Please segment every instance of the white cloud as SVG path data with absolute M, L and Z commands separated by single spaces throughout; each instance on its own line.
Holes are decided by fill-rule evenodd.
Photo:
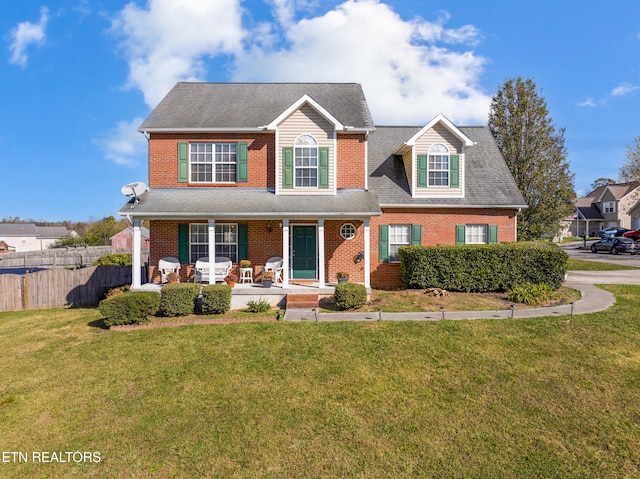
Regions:
M 585 100 L 581 102 L 578 102 L 576 105 L 580 107 L 595 107 L 597 106 L 593 98 L 590 97 Z
M 143 118 L 138 117 L 129 122 L 125 121 L 121 121 L 117 122 L 116 127 L 108 131 L 105 137 L 92 140 L 103 149 L 105 157 L 109 160 L 119 165 L 133 166 L 138 165 L 141 158 L 146 158 L 147 142 L 143 135 L 136 130 L 143 121 Z
M 425 124 L 440 111 L 456 122 L 486 123 L 490 99 L 478 85 L 486 60 L 470 51 L 453 51 L 435 43 L 475 43 L 478 39 L 478 32 L 473 26 L 465 26 L 459 29 L 448 29 L 443 25 L 450 17 L 444 16 L 432 23 L 419 19 L 404 20 L 389 6 L 376 0 L 350 0 L 321 16 L 297 21 L 286 29 L 286 48 L 272 49 L 258 43 L 238 54 L 234 80 L 261 81 L 360 82 L 363 86 L 375 122 L 379 124 L 392 123 L 410 123 Z
M 12 54 L 8 62 L 24 67 L 26 66 L 28 58 L 26 52 L 27 47 L 33 44 L 40 46 L 43 45 L 46 37 L 45 31 L 49 17 L 49 12 L 48 8 L 43 6 L 40 10 L 40 18 L 38 23 L 22 22 L 12 29 L 10 33 L 12 40 L 10 47 Z
M 214 1 L 190 0 L 149 0 L 146 9 L 129 2 L 112 23 L 112 30 L 123 38 L 121 46 L 129 64 L 128 86 L 139 89 L 143 93 L 146 104 L 153 108 L 177 81 L 203 81 L 206 77 L 205 61 L 207 57 L 214 57 L 220 54 L 232 54 L 239 51 L 244 34 L 241 24 L 240 0 L 218 0 Z
M 611 93 L 612 96 L 623 96 L 636 90 L 640 89 L 640 86 L 633 85 L 629 83 L 625 82 L 613 89 Z

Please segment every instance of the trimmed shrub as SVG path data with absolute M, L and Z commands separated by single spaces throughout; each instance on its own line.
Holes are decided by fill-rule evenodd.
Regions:
M 160 294 L 152 291 L 137 291 L 135 292 L 124 292 L 103 300 L 99 304 L 99 311 L 104 317 L 104 324 L 107 326 L 117 325 L 138 324 L 146 322 L 148 316 L 156 314 L 159 308 L 160 300 Z
M 265 299 L 256 300 L 252 299 L 247 302 L 247 311 L 253 313 L 263 313 L 271 310 L 271 304 Z
M 528 283 L 548 283 L 554 290 L 560 287 L 565 277 L 568 255 L 559 247 L 551 243 L 530 242 L 483 245 L 443 246 L 428 247 L 424 246 L 406 246 L 399 249 L 401 264 L 402 280 L 405 286 L 411 288 L 422 288 L 437 287 L 452 291 L 477 292 L 507 291 L 516 286 Z
M 93 266 L 132 266 L 132 255 L 129 253 L 124 253 L 122 254 L 111 254 L 105 255 L 101 257 L 94 261 Z
M 222 314 L 226 312 L 230 309 L 231 299 L 231 287 L 226 284 L 210 284 L 202 287 L 202 314 Z
M 167 317 L 171 317 L 188 315 L 194 313 L 195 303 L 200 291 L 200 285 L 193 283 L 177 283 L 175 284 L 168 284 L 162 287 L 160 301 L 160 314 Z
M 522 285 L 514 286 L 509 294 L 509 300 L 515 302 L 533 306 L 536 306 L 544 303 L 557 297 L 556 293 L 551 286 L 545 283 L 535 284 L 527 283 Z
M 364 285 L 356 283 L 339 283 L 335 289 L 334 298 L 336 307 L 341 310 L 357 309 L 363 306 L 367 303 L 367 292 Z

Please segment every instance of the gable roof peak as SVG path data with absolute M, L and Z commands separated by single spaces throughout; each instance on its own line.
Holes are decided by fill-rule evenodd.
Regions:
M 436 124 L 440 123 L 462 142 L 465 147 L 472 146 L 476 143 L 466 135 L 451 121 L 447 117 L 441 113 L 439 113 L 426 125 L 411 138 L 406 143 L 407 146 L 414 146 L 417 140 L 426 132 L 435 126 Z

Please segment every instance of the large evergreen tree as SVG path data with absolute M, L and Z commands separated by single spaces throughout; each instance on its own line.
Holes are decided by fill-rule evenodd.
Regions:
M 535 83 L 531 79 L 508 79 L 493 97 L 489 117 L 489 127 L 528 206 L 518 216 L 518 238 L 524 240 L 557 235 L 561 220 L 574 211 L 573 200 L 575 196 L 573 177 L 566 158 L 567 154 L 564 144 L 564 129 L 556 131 L 545 101 L 537 92 Z

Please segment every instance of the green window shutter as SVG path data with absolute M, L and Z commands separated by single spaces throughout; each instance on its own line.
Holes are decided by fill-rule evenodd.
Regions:
M 248 259 L 248 224 L 238 224 L 238 262 L 244 259 Z
M 427 177 L 428 177 L 427 168 L 427 155 L 423 154 L 418 154 L 417 157 L 418 162 L 417 175 L 417 187 L 424 187 L 428 186 Z
M 459 245 L 464 245 L 466 242 L 466 230 L 465 225 L 456 225 L 456 244 Z
M 422 225 L 418 224 L 413 224 L 411 227 L 411 245 L 420 245 L 421 243 L 421 233 Z
M 178 224 L 178 258 L 181 264 L 186 264 L 190 263 L 189 246 L 189 224 Z
M 178 142 L 178 182 L 188 182 L 189 180 L 188 174 L 189 170 L 189 163 L 188 159 L 189 145 L 187 142 Z
M 379 262 L 383 263 L 384 262 L 389 262 L 389 229 L 388 225 L 379 225 Z
M 329 187 L 329 147 L 319 147 L 318 168 L 318 187 L 321 188 L 325 188 L 325 189 Z
M 294 166 L 293 151 L 293 147 L 283 147 L 282 153 L 283 169 L 283 188 L 288 189 L 293 188 L 294 180 Z
M 488 243 L 490 244 L 494 243 L 498 243 L 498 226 L 496 225 L 487 225 L 487 235 Z
M 237 145 L 237 182 L 248 182 L 248 142 L 239 142 Z
M 450 155 L 450 187 L 454 188 L 455 187 L 459 187 L 459 155 Z

